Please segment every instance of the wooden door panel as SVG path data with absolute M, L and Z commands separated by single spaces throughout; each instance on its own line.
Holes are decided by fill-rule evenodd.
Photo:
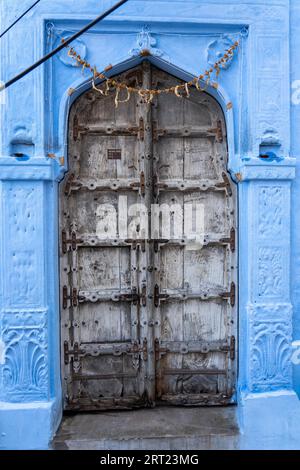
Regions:
M 186 138 L 184 144 L 184 177 L 190 179 L 213 179 L 211 180 L 217 179 L 218 176 L 214 160 L 214 151 L 215 151 L 213 143 L 212 138 L 204 138 L 200 139 L 196 138 Z
M 162 289 L 188 289 L 199 290 L 201 286 L 220 287 L 229 286 L 229 277 L 224 269 L 224 264 L 226 268 L 226 247 L 204 247 L 200 250 L 188 250 L 184 247 L 167 247 L 161 248 L 161 257 L 160 284 Z
M 201 341 L 205 343 L 216 341 L 226 341 L 227 328 L 226 319 L 226 307 L 223 303 L 215 301 L 200 302 L 194 299 L 179 303 L 173 302 L 163 303 L 161 306 L 161 339 L 163 342 L 170 341 Z
M 80 307 L 80 316 L 82 319 L 80 327 L 80 337 L 81 343 L 103 343 L 129 341 L 131 340 L 131 318 L 130 305 L 124 304 L 114 304 L 111 302 L 100 302 L 102 303 L 88 304 L 82 304 Z
M 222 166 L 214 159 L 213 154 L 214 149 L 213 147 L 212 138 L 206 138 L 202 139 L 194 138 L 184 138 L 175 136 L 173 137 L 166 137 L 160 140 L 160 155 L 159 168 L 160 180 L 176 179 L 181 180 L 184 178 L 195 180 L 204 180 L 209 179 L 216 180 Z M 220 168 L 218 173 L 218 165 Z
M 128 178 L 136 176 L 138 172 L 137 169 L 137 145 L 135 137 L 121 136 L 97 135 L 95 130 L 95 135 L 87 134 L 82 136 L 81 141 L 81 156 L 79 178 L 99 179 L 100 174 L 102 179 L 107 178 L 115 179 L 122 178 Z M 120 152 L 110 152 L 113 150 Z
M 226 174 L 226 164 L 227 154 L 224 118 L 214 100 L 206 95 L 192 91 L 189 98 L 184 96 L 179 101 L 173 96 L 159 96 L 153 112 L 156 131 L 156 138 L 154 142 L 154 153 L 156 157 L 156 202 L 164 207 L 169 207 L 170 222 L 162 222 L 165 228 L 171 226 L 170 234 L 161 233 L 163 240 L 156 255 L 157 268 L 156 279 L 159 289 L 156 315 L 161 321 L 156 340 L 157 400 L 173 404 L 222 404 L 231 400 L 233 387 L 232 375 L 233 348 L 234 316 L 236 303 L 233 295 L 236 281 L 235 247 L 232 242 L 233 230 L 236 226 L 234 188 Z M 203 236 L 194 241 L 187 238 L 188 214 L 185 209 L 188 203 L 195 209 L 197 204 L 203 207 L 203 218 L 196 233 Z M 171 79 L 163 72 L 155 71 L 153 82 L 169 84 Z M 192 225 L 195 232 L 195 220 Z
M 127 198 L 128 208 L 138 202 L 138 191 L 133 188 L 131 192 L 123 190 L 114 191 L 109 191 L 105 190 L 101 191 L 84 189 L 74 192 L 72 199 L 69 200 L 67 214 L 72 214 L 72 223 L 76 228 L 82 237 L 77 236 L 79 240 L 84 240 L 84 243 L 94 247 L 100 246 L 97 240 L 97 226 L 100 225 L 100 231 L 104 232 L 106 224 L 109 230 L 112 226 L 106 223 L 110 214 L 112 215 L 112 221 L 116 221 L 115 225 L 116 227 L 117 237 L 106 237 L 112 239 L 112 241 L 119 239 L 118 232 L 118 210 L 119 198 Z M 133 221 L 134 217 L 129 215 L 128 220 L 129 224 Z M 117 186 L 119 181 L 114 180 Z
M 99 248 L 80 248 L 78 251 L 79 276 L 78 277 L 80 284 L 82 290 L 89 289 L 93 290 L 106 289 L 114 289 L 118 290 L 130 288 L 131 275 L 130 258 L 130 248 L 117 248 L 113 247 Z
M 207 343 L 215 341 L 226 341 L 227 328 L 226 321 L 226 310 L 227 306 L 222 302 L 214 300 L 200 303 L 199 301 L 191 299 L 193 300 L 187 300 L 184 305 L 183 320 L 183 338 L 187 338 L 191 341 L 195 341 L 200 340 Z
M 66 408 L 79 410 L 136 407 L 146 403 L 144 379 L 147 351 L 148 319 L 142 337 L 139 324 L 140 311 L 139 288 L 139 259 L 138 248 L 128 241 L 118 232 L 119 197 L 127 198 L 129 206 L 140 202 L 140 160 L 141 146 L 138 135 L 139 115 L 135 98 L 117 113 L 112 95 L 103 96 L 94 91 L 85 94 L 74 103 L 70 116 L 69 156 L 71 170 L 61 188 L 61 225 L 64 235 L 61 257 L 63 292 L 62 307 L 63 325 L 63 357 L 66 380 Z
M 201 284 L 209 286 L 228 286 L 227 276 L 224 267 L 226 268 L 226 247 L 211 247 L 207 246 L 199 250 L 186 251 L 184 258 L 184 274 L 183 272 L 184 283 L 186 287 L 196 290 Z
M 90 410 L 152 406 L 156 402 L 185 405 L 213 405 L 230 403 L 233 399 L 235 377 L 236 291 L 236 192 L 227 172 L 226 128 L 222 112 L 216 101 L 207 94 L 192 90 L 189 97 L 178 98 L 172 94 L 159 94 L 151 105 L 134 95 L 129 102 L 114 106 L 114 91 L 105 96 L 92 89 L 84 94 L 73 104 L 69 121 L 69 173 L 61 186 L 60 224 L 61 228 L 61 265 L 62 357 L 65 379 L 66 409 Z M 120 76 L 130 84 L 142 83 L 144 87 L 176 86 L 181 81 L 145 63 L 139 67 Z M 127 215 L 129 231 L 126 238 L 119 228 L 120 196 L 129 208 L 138 203 L 144 204 L 149 224 L 149 235 L 142 233 L 143 228 L 133 214 Z M 204 222 L 198 226 L 196 240 L 187 236 L 188 221 L 185 209 L 187 204 L 204 208 Z M 154 215 L 164 211 L 156 221 Z M 152 204 L 157 204 L 161 207 L 154 210 Z
M 195 212 L 196 204 L 203 205 L 204 209 L 204 234 L 213 236 L 215 234 L 223 234 L 228 237 L 231 227 L 232 218 L 228 215 L 229 209 L 226 199 L 222 193 L 222 192 L 202 192 L 192 192 L 182 193 L 180 189 L 179 191 L 173 191 L 161 192 L 159 196 L 159 204 L 169 206 L 172 213 L 172 205 L 180 204 L 182 212 L 184 212 L 184 204 L 192 204 Z M 184 232 L 184 224 L 179 231 Z

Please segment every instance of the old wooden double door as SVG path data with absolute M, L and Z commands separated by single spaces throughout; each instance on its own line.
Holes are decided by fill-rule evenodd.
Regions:
M 213 97 L 195 90 L 180 99 L 172 94 L 161 94 L 149 105 L 136 95 L 116 108 L 113 89 L 105 96 L 93 89 L 85 93 L 72 106 L 69 122 L 69 172 L 60 187 L 62 357 L 65 388 L 65 405 L 66 409 L 91 410 L 152 406 L 156 403 L 187 405 L 204 405 L 227 404 L 234 399 L 237 307 L 236 290 L 236 202 L 235 187 L 226 171 L 227 159 L 226 129 L 221 109 Z M 163 87 L 177 85 L 181 81 L 146 63 L 118 77 L 130 84 L 148 87 Z M 177 206 L 203 207 L 202 238 L 193 241 L 186 234 L 186 211 L 182 211 L 183 218 L 174 215 Z M 153 204 L 165 207 L 170 220 L 170 237 L 151 233 L 153 218 Z M 149 222 L 148 233 L 138 210 L 136 204 L 142 204 Z M 160 230 L 167 221 L 160 216 Z

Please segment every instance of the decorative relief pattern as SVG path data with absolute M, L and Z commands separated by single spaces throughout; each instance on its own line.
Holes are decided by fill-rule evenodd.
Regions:
M 68 67 L 75 67 L 79 68 L 80 66 L 77 62 L 72 59 L 68 54 L 68 50 L 66 49 L 62 49 L 62 50 L 58 55 L 59 60 L 65 65 Z M 76 39 L 78 40 L 76 40 L 72 42 L 72 46 L 82 58 L 83 59 L 85 59 L 87 55 L 87 48 L 85 44 L 82 40 Z M 61 39 L 68 39 L 69 36 L 61 36 Z
M 289 167 L 285 167 L 277 168 L 279 167 L 272 168 L 253 166 L 247 166 L 242 169 L 242 177 L 244 181 L 249 180 L 291 180 L 295 178 L 295 168 Z
M 291 305 L 285 304 L 286 305 L 271 304 L 260 306 L 251 306 L 248 310 L 250 318 L 251 331 L 250 354 L 250 377 L 251 391 L 255 392 L 273 389 L 286 388 L 291 387 L 291 320 L 292 310 Z
M 132 56 L 147 55 L 145 54 L 152 55 L 158 57 L 164 56 L 164 52 L 156 47 L 157 41 L 151 33 L 150 27 L 147 25 L 145 25 L 140 33 L 138 33 L 136 43 L 136 47 L 132 49 L 129 54 Z
M 263 184 L 254 184 L 252 189 L 254 193 L 254 205 L 252 209 L 254 213 L 253 253 L 255 265 L 252 276 L 254 289 L 254 297 L 258 303 L 248 307 L 250 337 L 249 348 L 249 372 L 250 376 L 249 387 L 253 393 L 291 387 L 291 343 L 292 321 L 292 304 L 286 303 L 288 288 L 288 262 L 285 252 L 285 241 L 289 235 L 285 233 L 289 230 L 288 197 L 289 186 L 278 182 L 272 186 L 272 182 Z M 279 168 L 274 170 L 281 172 Z
M 284 35 L 278 34 L 282 29 L 278 28 L 275 34 L 264 30 L 263 34 L 259 33 L 256 38 L 255 57 L 253 57 L 256 69 L 262 72 L 256 74 L 256 81 L 254 93 L 256 93 L 256 115 L 255 120 L 256 134 L 255 139 L 258 144 L 269 141 L 270 145 L 282 145 L 283 149 L 283 153 L 287 154 L 285 141 L 289 131 L 289 123 L 288 108 L 287 104 L 289 100 L 287 93 L 288 74 L 284 66 L 285 56 L 288 52 L 285 48 L 286 38 Z
M 60 45 L 62 40 L 67 40 L 75 32 L 70 32 L 56 28 L 52 22 L 48 22 L 46 26 L 47 36 L 49 43 L 49 49 L 54 49 L 53 43 L 57 42 L 56 46 Z M 62 49 L 57 56 L 62 63 L 68 67 L 79 67 L 79 64 L 70 57 L 68 53 L 67 49 Z M 87 55 L 87 48 L 85 44 L 82 39 L 77 39 L 71 43 L 72 45 L 84 60 Z
M 9 277 L 9 281 L 11 288 L 11 300 L 14 306 L 27 304 L 29 299 L 31 299 L 35 292 L 36 288 L 35 263 L 35 254 L 33 250 L 23 251 L 14 250 L 11 255 L 11 272 Z
M 281 57 L 282 53 L 282 38 L 273 36 L 269 37 L 261 36 L 257 36 L 257 46 L 258 56 L 261 57 L 260 64 L 261 69 L 265 70 L 272 71 L 278 66 L 278 57 Z
M 251 356 L 252 368 L 252 375 L 253 391 L 257 391 L 267 389 L 272 385 L 278 387 L 290 384 L 290 373 L 291 369 L 290 354 L 290 349 L 288 341 L 288 326 L 284 324 L 262 323 L 255 323 L 252 328 L 252 352 Z
M 35 308 L 43 306 L 43 290 L 44 264 L 42 260 L 40 251 L 43 245 L 43 218 L 39 216 L 42 214 L 43 190 L 42 182 L 24 182 L 20 183 L 5 183 L 4 187 L 5 207 L 5 225 L 4 229 L 5 251 L 5 264 L 6 268 L 5 277 L 5 296 L 4 305 L 11 307 Z
M 258 112 L 264 114 L 280 113 L 282 106 L 281 82 L 281 78 L 269 78 L 266 82 L 265 78 L 260 78 L 258 81 L 258 91 L 259 89 L 258 98 Z
M 283 293 L 283 253 L 281 248 L 260 247 L 258 251 L 258 293 L 259 297 L 269 298 L 280 297 Z
M 278 237 L 283 236 L 284 226 L 284 192 L 282 187 L 273 186 L 271 187 L 266 186 L 260 188 L 258 196 L 259 212 L 259 226 L 258 224 L 259 237 L 263 239 L 269 239 L 273 237 Z
M 47 354 L 46 319 L 46 313 L 23 313 L 17 314 L 5 314 L 3 320 L 2 342 L 4 346 L 4 362 L 1 375 L 2 379 L 1 389 L 6 399 L 21 400 L 35 400 L 47 399 L 48 395 L 48 377 Z
M 227 50 L 234 44 L 235 40 L 234 40 L 229 36 L 224 34 L 219 38 L 210 43 L 207 49 L 207 61 L 209 65 L 214 65 L 224 54 L 226 50 Z M 234 55 L 231 59 L 226 62 L 226 64 L 222 65 L 221 68 L 228 69 L 231 65 L 234 58 Z

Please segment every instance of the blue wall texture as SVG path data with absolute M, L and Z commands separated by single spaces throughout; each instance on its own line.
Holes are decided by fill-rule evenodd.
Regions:
M 300 19 L 300 3 L 296 0 L 291 1 L 291 30 L 290 35 L 291 45 L 291 69 L 290 67 L 292 104 L 291 111 L 291 153 L 296 159 L 296 178 L 293 185 L 292 198 L 292 276 L 291 280 L 292 298 L 294 309 L 294 341 L 300 340 L 300 214 L 299 210 L 300 192 L 300 134 L 299 130 L 300 126 L 300 67 L 300 57 L 298 52 L 300 47 L 299 29 Z M 294 367 L 294 375 L 295 387 L 300 397 L 300 365 Z
M 240 39 L 240 52 L 221 76 L 219 89 L 209 89 L 222 106 L 227 121 L 229 169 L 238 186 L 239 200 L 239 372 L 237 386 L 237 413 L 240 425 L 240 448 L 300 448 L 300 353 L 300 218 L 297 208 L 300 192 L 299 160 L 300 156 L 300 76 L 299 39 L 300 6 L 297 0 L 129 0 L 128 4 L 74 43 L 75 48 L 100 70 L 112 63 L 112 74 L 128 69 L 142 60 L 137 36 L 147 26 L 146 41 L 150 39 L 151 61 L 180 78 L 188 78 L 205 70 L 229 41 Z M 60 371 L 60 342 L 58 269 L 57 188 L 68 167 L 66 134 L 69 108 L 74 100 L 91 85 L 89 73 L 79 70 L 64 51 L 0 95 L 0 257 L 0 449 L 30 449 L 47 448 L 62 416 L 62 391 Z M 0 80 L 5 82 L 47 52 L 114 2 L 110 0 L 43 0 L 0 41 Z M 31 1 L 1 0 L 1 31 L 30 5 Z M 274 158 L 260 159 L 259 154 L 272 154 Z

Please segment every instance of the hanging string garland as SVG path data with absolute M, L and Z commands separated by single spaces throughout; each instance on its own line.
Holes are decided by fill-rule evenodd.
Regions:
M 218 88 L 218 78 L 222 69 L 225 69 L 225 65 L 232 60 L 235 51 L 239 45 L 239 41 L 235 41 L 231 47 L 226 50 L 221 58 L 213 65 L 203 73 L 189 81 L 175 86 L 159 89 L 154 89 L 140 88 L 132 86 L 128 86 L 126 82 L 119 81 L 113 78 L 109 78 L 102 72 L 98 72 L 96 66 L 93 67 L 79 55 L 73 47 L 67 46 L 69 56 L 73 58 L 82 68 L 82 72 L 86 69 L 90 70 L 93 76 L 92 81 L 92 86 L 94 90 L 105 96 L 109 95 L 109 92 L 115 89 L 115 106 L 118 107 L 119 103 L 124 103 L 129 101 L 133 93 L 135 93 L 142 97 L 146 103 L 151 103 L 153 99 L 156 95 L 163 94 L 172 93 L 179 98 L 190 97 L 190 88 L 195 86 L 198 91 L 206 91 L 209 85 Z M 99 79 L 106 81 L 104 89 L 98 88 L 94 82 Z M 125 98 L 120 99 L 120 93 L 123 91 L 127 92 Z M 104 72 L 109 72 L 112 68 L 111 64 L 104 69 Z M 140 54 L 144 56 L 150 55 L 149 51 L 146 55 L 147 51 L 144 51 Z M 205 83 L 205 87 L 201 87 L 201 83 Z M 212 77 L 214 77 L 214 82 L 212 82 Z

